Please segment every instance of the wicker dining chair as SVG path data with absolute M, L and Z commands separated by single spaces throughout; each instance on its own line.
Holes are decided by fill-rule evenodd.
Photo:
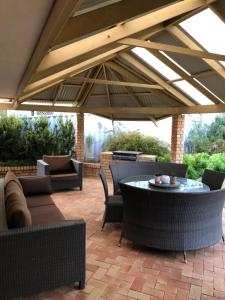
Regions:
M 214 190 L 221 189 L 225 178 L 225 173 L 223 172 L 214 171 L 214 170 L 205 169 L 205 170 L 202 177 L 202 182 L 209 186 L 210 188 L 210 190 Z
M 106 223 L 122 222 L 123 212 L 123 203 L 122 196 L 120 195 L 109 195 L 108 190 L 108 186 L 105 174 L 103 170 L 101 169 L 100 168 L 99 175 L 103 185 L 105 197 L 105 203 L 104 201 L 105 206 L 105 210 L 104 213 L 103 218 L 102 231 Z

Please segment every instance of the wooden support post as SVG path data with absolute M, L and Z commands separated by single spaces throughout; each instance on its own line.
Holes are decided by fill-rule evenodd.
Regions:
M 184 131 L 185 115 L 174 115 L 172 118 L 172 127 L 171 146 L 171 162 L 178 163 L 182 163 L 183 157 L 183 150 L 184 146 L 183 145 Z

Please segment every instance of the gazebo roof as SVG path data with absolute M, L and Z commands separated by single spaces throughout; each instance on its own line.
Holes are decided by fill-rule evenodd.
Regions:
M 1 40 L 0 83 L 0 109 L 10 109 L 73 112 L 87 112 L 117 120 L 150 120 L 154 122 L 170 115 L 184 113 L 225 112 L 225 45 L 225 2 L 221 0 L 186 0 L 182 1 L 166 0 L 149 1 L 123 0 L 55 0 L 23 0 L 19 1 L 9 0 L 0 0 L 0 36 Z

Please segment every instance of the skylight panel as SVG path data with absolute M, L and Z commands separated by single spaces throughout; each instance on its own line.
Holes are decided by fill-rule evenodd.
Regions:
M 210 99 L 203 94 L 197 89 L 188 82 L 186 80 L 182 80 L 180 76 L 174 71 L 164 63 L 161 61 L 147 50 L 143 48 L 137 47 L 136 47 L 131 50 L 135 53 L 135 54 L 141 58 L 152 67 L 158 71 L 165 77 L 169 80 L 173 81 L 174 80 L 180 79 L 180 81 L 174 82 L 173 85 L 174 85 L 180 89 L 193 99 L 200 104 L 205 105 L 214 104 Z M 161 53 L 175 63 L 178 67 L 182 68 L 184 72 L 189 73 L 185 70 L 178 64 L 163 52 L 161 50 Z
M 191 97 L 200 104 L 205 105 L 215 104 L 210 100 L 210 99 L 203 94 L 188 82 L 185 80 L 181 80 L 183 81 L 175 82 L 174 85 L 176 86 L 186 93 L 187 95 Z
M 165 64 L 152 54 L 147 50 L 143 48 L 137 47 L 136 47 L 132 49 L 133 52 L 147 63 L 156 70 L 158 71 L 169 80 L 175 80 L 180 78 L 180 76 Z
M 225 23 L 209 8 L 203 11 L 180 23 L 179 25 L 186 31 L 199 43 L 204 47 L 207 51 L 225 55 L 225 43 L 224 39 L 225 35 Z M 220 62 L 225 66 L 225 61 L 221 61 Z

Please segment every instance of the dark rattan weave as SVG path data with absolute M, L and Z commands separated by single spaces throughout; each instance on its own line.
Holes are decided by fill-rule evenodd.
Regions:
M 206 184 L 210 187 L 210 190 L 214 190 L 221 189 L 222 186 L 225 178 L 225 174 L 224 172 L 220 172 L 212 170 L 205 169 L 205 170 L 202 177 L 202 182 Z
M 207 247 L 214 244 L 220 240 L 223 234 L 222 229 L 222 214 L 225 196 L 225 190 L 210 191 L 206 193 L 181 193 L 161 192 L 150 190 L 139 189 L 125 184 L 121 184 L 121 188 L 124 204 L 122 230 L 122 236 L 139 244 L 159 249 L 182 251 L 197 249 Z
M 105 223 L 120 222 L 122 221 L 123 211 L 123 203 L 122 196 L 120 195 L 109 195 L 108 192 L 108 187 L 105 174 L 104 173 L 102 169 L 100 169 L 99 174 L 103 185 L 105 197 L 105 209 L 103 217 L 103 223 L 102 228 L 104 228 Z
M 113 180 L 114 195 L 116 195 L 120 194 L 120 188 L 119 184 L 120 180 L 121 180 L 127 177 L 138 175 L 152 175 L 159 174 L 170 175 L 174 175 L 178 177 L 185 177 L 187 169 L 187 165 L 183 164 L 170 163 L 152 162 L 143 162 L 139 161 L 141 162 L 130 162 L 110 164 L 109 165 Z
M 83 174 L 83 163 L 74 159 L 71 158 L 71 163 L 73 167 L 75 173 L 78 175 L 76 179 L 74 180 L 68 180 L 65 178 L 59 181 L 58 179 L 56 182 L 52 181 L 52 186 L 54 191 L 56 191 L 66 189 L 71 189 L 77 187 L 79 187 L 81 191 L 82 190 Z M 49 166 L 45 161 L 41 160 L 37 160 L 37 175 L 41 176 L 46 175 L 50 175 L 51 177 L 51 174 Z
M 0 233 L 0 299 L 23 296 L 50 289 L 70 283 L 79 282 L 80 288 L 83 288 L 85 283 L 85 224 L 83 220 L 77 221 L 65 221 L 59 224 L 33 226 L 20 229 L 12 229 Z

